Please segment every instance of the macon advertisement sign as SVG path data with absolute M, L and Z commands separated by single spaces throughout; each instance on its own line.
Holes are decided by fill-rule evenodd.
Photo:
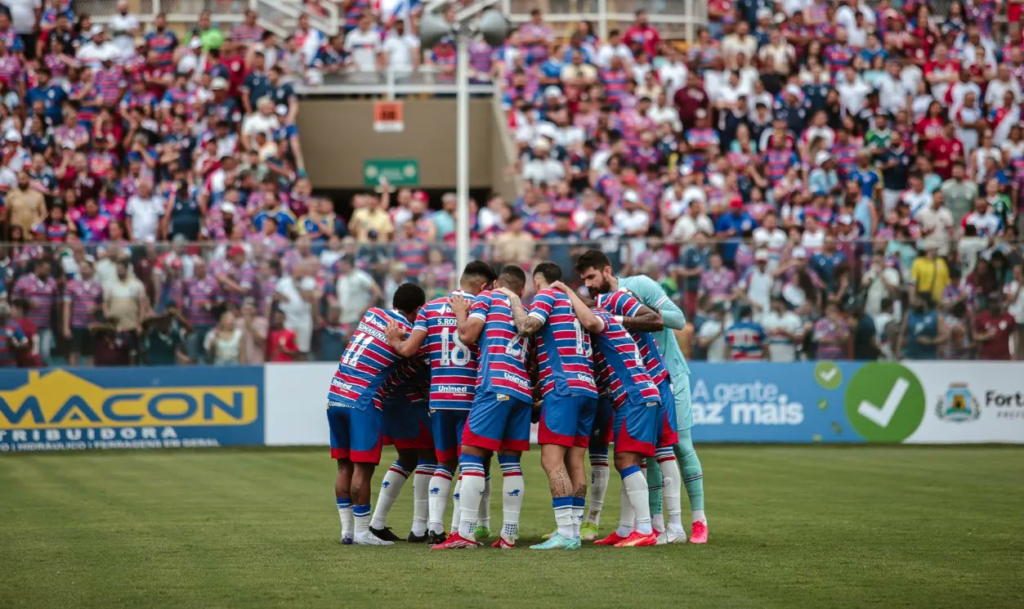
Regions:
M 257 445 L 264 444 L 263 369 L 259 367 L 213 368 L 155 368 L 60 369 L 36 371 L 14 370 L 0 372 L 0 452 L 103 449 L 168 448 L 233 445 Z

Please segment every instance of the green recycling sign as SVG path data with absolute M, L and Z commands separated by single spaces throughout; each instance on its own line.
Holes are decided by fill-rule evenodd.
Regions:
M 919 379 L 909 368 L 897 363 L 870 363 L 859 368 L 848 382 L 845 393 L 845 410 L 851 427 L 867 442 L 902 442 L 912 435 L 922 423 L 925 415 L 925 392 Z

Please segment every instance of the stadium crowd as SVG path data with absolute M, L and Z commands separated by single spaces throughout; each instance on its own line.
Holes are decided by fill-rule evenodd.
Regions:
M 573 256 L 596 243 L 625 275 L 645 273 L 661 283 L 691 319 L 687 343 L 696 359 L 914 358 L 1005 359 L 1024 356 L 1024 257 L 1019 236 L 1024 179 L 1024 138 L 1020 118 L 1024 64 L 1020 3 L 953 2 L 946 17 L 932 16 L 928 3 L 909 2 L 718 0 L 709 3 L 710 24 L 688 45 L 664 41 L 641 10 L 632 24 L 600 41 L 588 22 L 557 38 L 539 10 L 499 49 L 471 45 L 473 78 L 501 83 L 524 193 L 512 202 L 495 196 L 472 206 L 475 257 L 528 268 L 552 259 L 572 277 Z M 305 16 L 284 39 L 259 26 L 256 13 L 223 30 L 204 12 L 186 35 L 174 33 L 163 16 L 143 27 L 122 1 L 107 25 L 94 24 L 65 0 L 3 0 L 0 4 L 0 123 L 3 146 L 0 188 L 4 208 L 0 365 L 41 366 L 57 357 L 106 365 L 336 360 L 365 309 L 388 298 L 402 281 L 415 280 L 433 297 L 453 289 L 454 196 L 388 187 L 338 203 L 316 195 L 304 169 L 295 85 L 333 73 L 417 69 L 421 63 L 452 71 L 456 54 L 449 40 L 424 53 L 415 39 L 417 2 L 408 20 L 377 14 L 367 0 L 340 1 L 345 27 L 335 35 L 314 30 Z

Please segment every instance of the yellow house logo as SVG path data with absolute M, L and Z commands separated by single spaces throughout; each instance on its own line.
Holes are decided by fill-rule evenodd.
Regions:
M 249 424 L 258 419 L 258 389 L 253 385 L 196 387 L 103 388 L 64 370 L 56 370 L 43 376 L 37 371 L 30 372 L 28 382 L 19 388 L 0 392 L 0 430 L 159 426 L 235 426 Z

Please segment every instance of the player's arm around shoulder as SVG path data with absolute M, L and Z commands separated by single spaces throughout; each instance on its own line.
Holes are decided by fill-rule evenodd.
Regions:
M 546 321 L 546 315 L 539 310 L 535 310 L 527 311 L 519 296 L 510 290 L 500 287 L 497 291 L 509 299 L 509 306 L 511 310 L 514 323 L 518 331 L 521 336 L 531 336 L 537 333 L 543 326 Z M 537 299 L 542 298 L 538 293 Z
M 599 318 L 574 290 L 559 281 L 552 284 L 552 288 L 564 292 L 572 303 L 574 311 L 581 326 L 589 332 L 594 333 L 600 333 L 604 331 L 605 326 L 601 319 Z
M 456 317 L 459 340 L 466 346 L 471 346 L 477 344 L 483 329 L 490 303 L 489 293 L 485 293 L 472 300 L 466 298 L 460 294 L 455 294 L 449 298 L 449 306 Z
M 667 295 L 661 285 L 649 277 L 645 276 L 635 276 L 622 281 L 624 287 L 635 295 L 642 304 L 659 313 L 665 327 L 675 330 L 682 330 L 685 326 L 685 316 L 677 305 Z

